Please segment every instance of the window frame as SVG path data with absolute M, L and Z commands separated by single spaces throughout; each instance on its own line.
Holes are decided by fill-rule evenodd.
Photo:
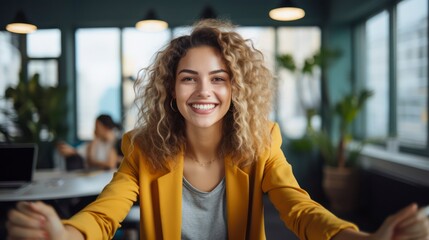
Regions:
M 362 89 L 365 85 L 365 75 L 360 72 L 366 72 L 366 66 L 363 60 L 366 57 L 364 51 L 366 45 L 365 40 L 365 24 L 368 20 L 384 11 L 387 11 L 388 17 L 388 30 L 389 34 L 388 41 L 389 46 L 388 47 L 388 81 L 389 86 L 388 119 L 388 136 L 386 140 L 370 144 L 383 147 L 389 152 L 397 152 L 405 154 L 410 154 L 418 156 L 427 157 L 429 156 L 429 124 L 426 130 L 427 141 L 425 147 L 422 148 L 400 145 L 399 140 L 394 137 L 398 134 L 397 103 L 397 58 L 397 5 L 404 0 L 402 0 L 381 9 L 357 22 L 353 28 L 354 54 L 354 60 L 356 68 L 354 75 L 356 80 L 355 86 Z M 366 137 L 365 129 L 366 127 L 366 123 L 363 117 L 360 117 L 358 122 L 354 125 L 354 130 L 357 136 Z M 426 101 L 426 111 L 429 112 L 429 89 Z M 428 60 L 429 58 L 429 48 L 427 48 L 425 53 Z M 429 87 L 429 78 L 426 74 L 426 81 Z M 362 122 L 364 127 L 358 127 Z M 366 114 L 366 110 L 364 110 L 362 115 Z

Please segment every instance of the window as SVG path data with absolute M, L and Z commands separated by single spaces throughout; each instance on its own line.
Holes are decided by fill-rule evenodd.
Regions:
M 366 35 L 366 73 L 365 75 L 367 88 L 373 91 L 374 95 L 368 101 L 366 107 L 367 107 L 366 120 L 366 136 L 373 139 L 380 138 L 385 139 L 388 135 L 388 131 L 389 113 L 389 63 L 388 59 L 389 55 L 389 50 L 388 13 L 385 11 L 368 20 L 365 25 Z
M 273 74 L 275 70 L 275 29 L 271 27 L 237 27 L 237 31 L 243 38 L 247 40 L 247 39 L 252 41 L 253 47 L 262 52 L 266 66 Z M 273 111 L 270 116 L 273 120 L 275 117 Z M 272 100 L 275 101 L 274 97 Z M 271 110 L 274 111 L 274 109 Z
M 423 148 L 427 146 L 427 139 L 428 135 L 427 122 L 428 108 L 427 103 L 428 93 L 428 81 L 427 77 L 428 65 L 428 31 L 427 33 L 428 26 L 428 0 L 409 0 L 400 2 L 397 7 L 397 47 L 396 45 L 397 53 L 396 65 L 397 87 L 396 95 L 397 103 L 397 129 L 398 139 L 401 145 L 410 147 Z
M 56 86 L 58 83 L 58 61 L 56 60 L 30 60 L 27 67 L 28 67 L 28 76 L 30 77 L 34 75 L 36 73 L 40 74 L 40 84 L 43 86 Z
M 4 93 L 8 86 L 15 86 L 18 82 L 19 78 L 19 74 L 21 62 L 21 58 L 20 53 L 18 48 L 12 44 L 12 33 L 0 31 L 0 91 L 0 97 L 4 97 Z
M 189 35 L 191 33 L 192 29 L 192 27 L 188 26 L 184 26 L 182 27 L 178 27 L 174 28 L 172 32 L 173 34 L 173 38 L 177 38 L 177 37 L 185 35 Z
M 78 29 L 76 32 L 76 77 L 77 99 L 77 134 L 79 139 L 85 140 L 92 139 L 95 119 L 100 114 L 109 114 L 117 122 L 121 121 L 120 106 L 120 86 L 121 82 L 120 65 L 120 53 L 119 49 L 120 43 L 120 30 L 116 28 L 95 28 L 93 29 Z
M 122 55 L 123 63 L 123 81 L 122 79 L 123 95 L 124 121 L 123 123 L 125 131 L 130 130 L 134 127 L 137 121 L 138 114 L 138 110 L 134 103 L 135 96 L 133 88 L 133 84 L 136 78 L 140 76 L 139 71 L 149 66 L 153 61 L 156 53 L 164 47 L 170 39 L 170 32 L 168 29 L 160 32 L 145 32 L 139 31 L 133 28 L 125 28 L 123 31 L 123 57 Z
M 5 130 L 10 131 L 13 126 L 13 123 L 9 122 L 7 117 L 4 115 L 4 111 L 10 111 L 12 108 L 12 103 L 3 99 L 6 89 L 11 86 L 15 87 L 19 80 L 19 73 L 21 65 L 21 57 L 20 53 L 18 49 L 13 43 L 12 33 L 0 31 L 0 109 L 3 109 L 0 112 L 0 128 Z M 7 140 L 5 136 L 0 132 L 0 142 L 3 142 Z
M 0 107 L 3 111 L 0 114 L 0 119 L 1 127 L 13 136 L 16 130 L 9 117 L 5 117 L 5 112 L 9 113 L 13 112 L 12 102 L 2 99 L 6 89 L 10 86 L 15 87 L 19 80 L 20 76 L 20 72 L 27 74 L 23 80 L 26 81 L 32 77 L 37 72 L 40 76 L 39 80 L 41 85 L 48 86 L 54 86 L 58 84 L 58 62 L 61 55 L 61 32 L 57 29 L 43 29 L 24 36 L 20 35 L 15 35 L 5 32 L 0 32 Z M 26 39 L 26 48 L 19 44 L 21 39 Z M 0 141 L 4 141 L 2 133 L 0 135 Z M 21 54 L 26 56 L 21 60 Z M 22 66 L 27 68 L 21 69 Z M 23 49 L 27 49 L 26 53 Z
M 263 53 L 264 59 L 268 68 L 272 71 L 274 71 L 275 61 L 275 32 L 274 28 L 266 27 L 237 27 L 237 31 L 244 39 L 248 39 L 252 41 L 254 47 Z
M 317 107 L 320 102 L 320 71 L 304 79 L 298 74 L 294 74 L 287 70 L 280 67 L 278 74 L 278 88 L 277 92 L 278 98 L 277 117 L 283 132 L 290 138 L 299 138 L 304 135 L 306 128 L 306 118 L 305 109 L 309 107 Z M 305 59 L 312 56 L 319 51 L 321 44 L 321 33 L 319 28 L 315 27 L 282 27 L 277 30 L 278 38 L 278 54 L 288 54 L 292 55 L 298 68 L 302 68 Z M 320 128 L 321 122 L 319 115 L 312 118 L 312 124 L 315 129 Z M 300 84 L 306 84 L 307 87 L 300 87 Z
M 402 0 L 393 7 L 370 18 L 364 24 L 365 31 L 362 35 L 357 34 L 357 41 L 363 37 L 365 43 L 361 45 L 365 50 L 363 65 L 363 69 L 365 73 L 364 80 L 367 88 L 372 89 L 375 93 L 366 106 L 366 126 L 365 132 L 367 138 L 385 140 L 389 150 L 398 151 L 398 146 L 401 151 L 418 153 L 426 155 L 429 151 L 428 138 L 428 58 L 428 2 L 424 0 Z M 361 53 L 361 48 L 356 50 Z M 392 34 L 388 30 L 392 28 Z
M 40 84 L 44 86 L 56 86 L 58 83 L 58 75 L 59 77 L 58 64 L 59 58 L 61 55 L 61 31 L 58 29 L 42 29 L 27 35 L 27 55 L 29 59 L 27 67 L 28 75 L 29 78 L 33 76 L 37 72 L 40 76 Z
M 61 31 L 58 29 L 42 29 L 27 35 L 27 54 L 29 57 L 36 58 L 53 57 L 53 58 L 61 56 Z

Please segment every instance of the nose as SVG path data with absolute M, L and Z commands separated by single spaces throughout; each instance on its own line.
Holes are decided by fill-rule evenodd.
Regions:
M 201 97 L 210 97 L 212 92 L 212 88 L 210 80 L 208 77 L 203 77 L 205 78 L 201 78 L 201 80 L 198 85 L 198 96 Z

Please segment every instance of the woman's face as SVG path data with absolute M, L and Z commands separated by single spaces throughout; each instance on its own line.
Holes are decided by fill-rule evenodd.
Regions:
M 221 126 L 223 118 L 229 110 L 231 102 L 231 80 L 226 66 L 220 54 L 215 48 L 207 46 L 201 46 L 189 49 L 184 57 L 179 61 L 176 74 L 175 89 L 173 95 L 176 99 L 178 110 L 184 118 L 188 128 L 206 128 L 214 126 Z
M 104 124 L 97 120 L 96 120 L 95 124 L 95 128 L 94 133 L 96 137 L 100 139 L 105 140 L 109 138 L 109 133 L 112 132 L 110 129 L 103 125 Z
M 104 134 L 105 129 L 103 125 L 100 121 L 96 120 L 95 125 L 94 133 L 96 137 L 101 138 L 103 137 L 103 132 Z

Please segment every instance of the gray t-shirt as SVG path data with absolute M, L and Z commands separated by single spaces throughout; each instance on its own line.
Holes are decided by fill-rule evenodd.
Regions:
M 182 216 L 181 239 L 184 240 L 218 240 L 216 239 L 222 240 L 227 239 L 227 225 L 226 216 L 225 193 L 225 178 L 210 192 L 202 192 L 194 187 L 183 177 L 182 207 Z

